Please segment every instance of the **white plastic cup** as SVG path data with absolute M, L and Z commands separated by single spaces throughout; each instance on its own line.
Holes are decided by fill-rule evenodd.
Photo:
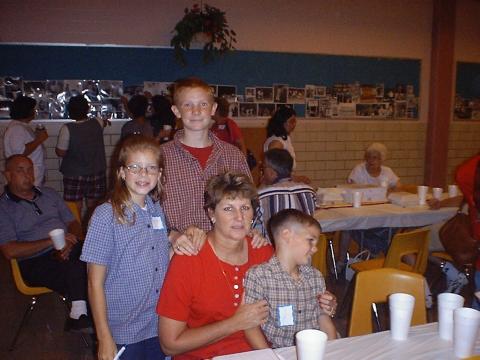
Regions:
M 324 356 L 326 344 L 328 338 L 326 333 L 319 330 L 311 329 L 306 329 L 296 333 L 296 351 L 298 360 L 322 360 Z
M 361 207 L 362 201 L 362 192 L 358 191 L 354 191 L 356 192 L 353 192 L 353 206 L 354 208 L 358 208 Z
M 165 124 L 164 126 L 163 124 L 163 129 L 164 131 L 168 131 L 169 132 L 168 136 L 167 136 L 163 138 L 164 140 L 168 140 L 170 135 L 171 129 L 172 131 L 172 126 L 167 124 Z
M 450 293 L 443 293 L 438 295 L 438 309 L 439 331 L 439 337 L 442 339 L 452 341 L 453 337 L 454 326 L 453 313 L 455 309 L 463 307 L 464 303 L 464 298 L 458 294 Z
M 473 355 L 476 340 L 478 336 L 478 332 L 480 324 L 480 312 L 474 309 L 462 307 L 454 310 L 454 334 L 453 338 L 454 346 L 454 353 L 457 358 L 464 358 Z
M 49 235 L 53 242 L 53 245 L 56 250 L 62 250 L 65 246 L 65 233 L 63 229 L 55 229 L 51 231 L 50 230 Z
M 450 198 L 458 196 L 458 186 L 456 185 L 449 185 L 448 188 L 448 194 Z
M 396 293 L 389 296 L 390 324 L 391 333 L 392 339 L 402 341 L 407 339 L 410 327 L 415 301 L 415 299 L 412 295 L 404 293 Z
M 440 200 L 443 192 L 443 188 L 438 187 L 434 187 L 432 190 L 433 198 L 438 199 L 436 200 Z
M 425 205 L 426 203 L 426 197 L 429 187 L 427 186 L 418 186 L 417 189 L 417 193 L 419 201 L 419 205 Z

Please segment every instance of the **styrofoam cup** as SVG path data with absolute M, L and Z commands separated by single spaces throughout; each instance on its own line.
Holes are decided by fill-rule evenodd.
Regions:
M 326 344 L 328 338 L 326 333 L 319 330 L 311 329 L 308 329 L 297 332 L 295 336 L 296 340 L 296 351 L 298 360 L 322 360 L 324 356 Z
M 442 339 L 451 341 L 453 338 L 453 331 L 454 327 L 453 312 L 455 309 L 463 307 L 464 303 L 464 298 L 458 294 L 450 293 L 443 293 L 438 295 L 438 311 L 439 331 L 439 335 Z
M 50 230 L 49 235 L 53 242 L 53 245 L 56 250 L 62 250 L 65 246 L 65 233 L 63 229 L 55 229 L 51 231 Z
M 403 293 L 396 293 L 389 296 L 390 323 L 391 335 L 394 340 L 407 340 L 410 326 L 415 302 L 415 299 L 412 295 Z
M 356 192 L 353 192 L 353 206 L 354 208 L 358 208 L 361 207 L 362 201 L 362 192 L 358 191 L 354 191 Z
M 438 187 L 434 187 L 432 190 L 433 198 L 438 199 L 436 200 L 440 200 L 443 192 L 443 188 Z
M 454 353 L 456 357 L 463 358 L 473 355 L 476 341 L 480 324 L 480 312 L 474 309 L 462 307 L 454 310 L 454 333 L 453 337 L 454 347 Z
M 449 185 L 448 188 L 448 194 L 450 198 L 458 196 L 458 186 L 456 185 Z
M 425 205 L 426 203 L 426 197 L 429 187 L 427 186 L 418 186 L 417 189 L 417 193 L 419 200 L 419 205 Z
M 167 124 L 166 124 L 164 125 L 163 126 L 163 130 L 167 131 L 172 130 L 172 126 Z

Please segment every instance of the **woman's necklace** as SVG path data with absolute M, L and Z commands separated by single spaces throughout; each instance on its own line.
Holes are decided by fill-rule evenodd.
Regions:
M 243 275 L 240 271 L 240 267 L 246 264 L 238 265 L 230 265 L 234 267 L 235 274 L 233 277 L 233 284 L 230 280 L 214 247 L 209 239 L 209 244 L 215 256 L 220 271 L 223 275 L 227 287 L 231 293 L 233 297 L 233 305 L 237 308 L 240 304 L 241 300 L 241 296 L 243 292 Z

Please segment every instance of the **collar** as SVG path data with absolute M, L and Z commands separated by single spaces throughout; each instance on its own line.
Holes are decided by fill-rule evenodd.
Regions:
M 285 274 L 289 276 L 290 278 L 290 275 L 285 272 L 282 268 L 278 258 L 275 254 L 268 262 L 270 264 L 271 272 L 272 270 L 272 275 L 278 275 Z M 313 271 L 311 266 L 304 265 L 300 265 L 299 268 L 300 277 L 302 278 L 306 275 L 311 273 Z
M 188 154 L 193 157 L 183 146 L 182 142 L 180 140 L 182 136 L 183 138 L 185 131 L 182 129 L 176 132 L 174 136 L 174 140 L 173 140 L 176 147 L 180 149 L 184 152 Z M 219 139 L 213 134 L 211 130 L 208 131 L 208 136 L 212 143 L 213 147 L 213 149 L 221 149 L 223 148 L 223 144 L 224 142 Z
M 7 185 L 5 188 L 5 194 L 7 198 L 17 203 L 21 201 L 25 201 L 30 203 L 30 202 L 34 201 L 37 197 L 42 195 L 42 191 L 37 187 L 34 186 L 33 189 L 34 193 L 34 197 L 33 200 L 30 200 L 22 198 L 12 193 Z

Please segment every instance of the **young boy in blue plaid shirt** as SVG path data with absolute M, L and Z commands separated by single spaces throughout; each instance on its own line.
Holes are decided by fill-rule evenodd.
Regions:
M 249 269 L 245 279 L 245 303 L 251 303 L 264 299 L 269 303 L 270 313 L 266 323 L 259 327 L 246 330 L 245 334 L 251 346 L 255 349 L 260 349 L 270 347 L 276 348 L 294 345 L 295 334 L 299 331 L 306 329 L 318 329 L 323 331 L 328 335 L 328 339 L 336 339 L 336 329 L 329 315 L 320 308 L 317 297 L 325 291 L 325 282 L 322 274 L 310 265 L 311 257 L 317 250 L 316 245 L 321 232 L 320 226 L 314 218 L 296 209 L 287 209 L 279 212 L 270 219 L 269 226 L 271 234 L 275 241 L 276 253 L 268 262 Z

